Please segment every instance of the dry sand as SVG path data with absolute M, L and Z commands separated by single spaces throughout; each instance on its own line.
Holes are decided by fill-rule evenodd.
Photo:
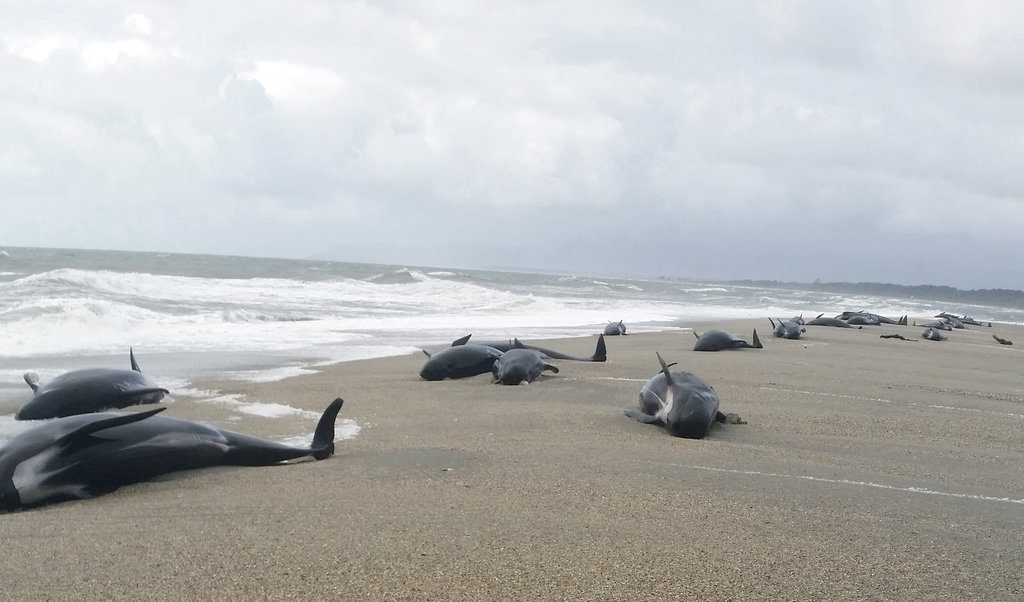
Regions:
M 320 412 L 335 395 L 347 399 L 341 415 L 362 425 L 359 436 L 340 443 L 335 457 L 322 462 L 267 468 L 220 468 L 179 474 L 96 498 L 0 516 L 2 599 L 436 599 L 619 600 L 1022 599 L 1024 558 L 1024 328 L 1002 327 L 953 332 L 945 342 L 924 341 L 916 327 L 866 327 L 860 331 L 811 326 L 802 341 L 773 339 L 767 320 L 716 324 L 741 335 L 761 327 L 764 350 L 693 353 L 693 334 L 681 331 L 608 338 L 609 362 L 599 364 L 558 361 L 561 372 L 524 387 L 495 386 L 485 377 L 428 383 L 417 378 L 423 355 L 339 364 L 315 375 L 262 384 L 227 382 L 208 385 L 255 401 L 285 403 Z M 635 406 L 640 384 L 657 370 L 655 350 L 717 387 L 723 411 L 739 413 L 749 424 L 719 427 L 705 440 L 683 440 L 623 416 L 622 409 Z M 271 437 L 313 428 L 309 419 L 247 419 L 228 427 Z M 550 347 L 585 356 L 592 351 L 594 338 L 545 343 Z M 179 399 L 167 413 L 192 418 L 209 410 Z M 1013 348 L 996 344 L 992 332 L 1018 342 Z M 896 331 L 917 342 L 878 338 Z

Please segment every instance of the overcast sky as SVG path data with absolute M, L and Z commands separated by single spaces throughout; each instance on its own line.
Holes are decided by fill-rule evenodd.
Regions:
M 0 245 L 105 248 L 333 259 L 422 265 L 531 267 L 591 273 L 800 280 L 855 280 L 944 284 L 970 288 L 1024 288 L 1024 8 L 1021 2 L 630 2 L 339 2 L 18 2 L 0 0 Z

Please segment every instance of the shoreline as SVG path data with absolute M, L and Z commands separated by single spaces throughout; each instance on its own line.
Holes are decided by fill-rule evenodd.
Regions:
M 292 466 L 210 469 L 176 474 L 96 498 L 0 516 L 0 532 L 8 552 L 0 565 L 13 598 L 246 598 L 321 597 L 376 600 L 583 599 L 1014 599 L 1024 594 L 1017 572 L 1023 562 L 1021 510 L 1024 497 L 1024 378 L 1020 371 L 1024 326 L 951 332 L 948 342 L 924 341 L 917 326 L 885 326 L 851 330 L 810 326 L 801 341 L 774 339 L 765 320 L 729 320 L 715 325 L 746 338 L 755 326 L 766 349 L 694 353 L 692 334 L 676 331 L 607 337 L 608 363 L 554 362 L 562 371 L 522 387 L 493 386 L 487 376 L 433 383 L 418 379 L 422 353 L 340 363 L 311 374 L 265 383 L 217 382 L 199 383 L 261 403 L 283 403 L 318 414 L 335 395 L 347 400 L 340 417 L 359 424 L 359 436 L 339 442 L 334 458 Z M 737 412 L 748 424 L 717 427 L 706 440 L 683 440 L 625 417 L 644 381 L 658 371 L 654 351 L 712 384 L 720 394 L 722 412 Z M 313 428 L 305 415 L 271 420 L 240 418 L 230 428 L 270 438 Z M 575 355 L 592 353 L 595 336 L 547 340 L 544 345 Z M 197 409 L 178 401 L 167 412 L 185 418 Z M 888 332 L 899 332 L 917 342 L 878 339 Z M 992 333 L 1014 340 L 1014 347 L 999 346 Z

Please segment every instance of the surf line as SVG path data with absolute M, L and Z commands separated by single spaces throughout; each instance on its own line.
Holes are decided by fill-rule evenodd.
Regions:
M 905 405 L 935 409 L 974 413 L 980 413 L 1024 420 L 1024 415 L 1012 413 L 990 411 L 973 408 L 967 408 L 934 404 L 925 404 L 907 401 L 899 401 L 881 398 L 875 398 L 842 394 L 789 389 L 770 387 L 758 387 L 758 390 L 793 393 L 799 394 L 857 400 L 870 401 L 881 403 Z
M 842 479 L 832 479 L 821 477 L 734 469 L 720 468 L 697 465 L 688 465 L 668 463 L 661 463 L 665 465 L 714 472 L 776 478 L 785 478 L 832 484 L 849 485 L 910 493 L 993 502 L 1024 505 L 1024 498 L 1020 499 L 1005 497 L 998 497 L 964 493 L 956 493 L 940 491 L 919 487 L 901 487 L 880 483 Z

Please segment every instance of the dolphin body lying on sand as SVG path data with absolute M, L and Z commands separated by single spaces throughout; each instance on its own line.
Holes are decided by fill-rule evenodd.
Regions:
M 802 333 L 806 331 L 806 329 L 798 323 L 790 321 L 779 320 L 778 324 L 770 318 L 769 319 L 773 327 L 773 334 L 775 337 L 796 340 L 800 338 Z
M 432 354 L 424 350 L 428 360 L 421 369 L 419 375 L 422 379 L 430 381 L 463 378 L 491 372 L 494 362 L 503 354 L 501 350 L 483 345 L 472 344 L 446 348 L 436 353 Z
M 494 382 L 506 385 L 518 385 L 524 382 L 530 383 L 539 378 L 543 371 L 547 370 L 556 373 L 560 372 L 557 367 L 545 362 L 540 352 L 533 349 L 517 347 L 502 354 L 493 364 L 492 371 Z
M 13 438 L 0 451 L 0 510 L 12 510 L 68 500 L 89 498 L 112 492 L 124 485 L 145 481 L 167 473 L 221 465 L 265 466 L 306 457 L 321 460 L 333 455 L 336 417 L 344 401 L 338 397 L 329 405 L 320 418 L 310 447 L 294 447 L 193 422 L 155 415 L 166 408 L 131 414 L 113 413 L 95 413 L 60 418 L 44 423 Z
M 817 317 L 807 322 L 806 325 L 811 326 L 824 326 L 844 328 L 862 328 L 859 326 L 853 326 L 845 321 L 838 318 L 829 318 L 821 317 L 824 315 L 820 313 Z
M 754 343 L 750 343 L 736 336 L 721 330 L 711 330 L 698 335 L 695 330 L 693 334 L 697 339 L 693 351 L 714 351 L 743 348 L 754 348 L 759 349 L 763 348 L 755 329 L 754 328 L 752 339 Z
M 626 328 L 622 320 L 615 322 L 611 322 L 605 326 L 603 333 L 605 335 L 610 336 L 627 335 Z
M 607 350 L 604 335 L 600 335 L 593 355 L 589 357 L 582 357 L 569 355 L 556 351 L 521 342 L 517 338 L 504 341 L 493 341 L 473 342 L 476 344 L 494 348 L 504 352 L 517 347 L 536 350 L 548 358 L 565 360 L 591 362 L 607 362 Z M 467 335 L 452 342 L 452 347 L 467 345 L 472 335 Z
M 39 375 L 29 372 L 23 378 L 33 391 L 33 396 L 26 400 L 14 416 L 18 420 L 38 420 L 90 413 L 142 404 L 158 403 L 169 391 L 159 386 L 142 373 L 130 348 L 130 370 L 97 368 L 71 371 L 63 374 L 44 384 L 40 384 Z
M 713 423 L 723 422 L 743 423 L 736 415 L 727 416 L 719 411 L 719 398 L 714 388 L 692 373 L 681 371 L 671 371 L 661 356 L 657 354 L 662 371 L 649 379 L 642 387 L 639 396 L 639 409 L 626 409 L 624 414 L 642 423 L 662 425 L 673 436 L 688 438 L 702 438 L 707 436 Z

